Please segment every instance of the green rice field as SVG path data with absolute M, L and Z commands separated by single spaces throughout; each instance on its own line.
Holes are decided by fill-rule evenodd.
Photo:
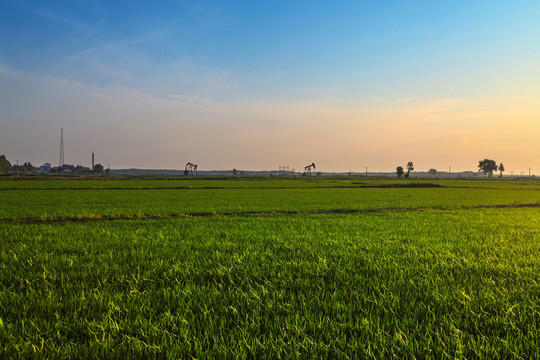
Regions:
M 66 180 L 0 180 L 0 358 L 95 359 L 309 359 L 313 358 L 336 359 L 540 359 L 540 182 L 500 180 L 380 180 L 321 178 L 273 179 Z

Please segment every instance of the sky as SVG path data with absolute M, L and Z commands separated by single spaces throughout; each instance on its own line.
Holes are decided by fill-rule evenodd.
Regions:
M 0 152 L 11 161 L 59 164 L 60 129 L 63 127 L 65 163 L 90 166 L 92 150 L 97 162 L 112 168 L 182 169 L 187 162 L 197 163 L 199 169 L 273 170 L 284 164 L 299 171 L 314 161 L 319 171 L 392 171 L 412 160 L 417 171 L 438 170 L 477 171 L 478 161 L 487 158 L 504 163 L 507 172 L 540 174 L 540 1 L 323 1 L 313 0 L 283 1 L 122 1 L 58 0 L 52 1 L 0 0 Z

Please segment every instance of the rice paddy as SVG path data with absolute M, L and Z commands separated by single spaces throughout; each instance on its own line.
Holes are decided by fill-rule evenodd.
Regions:
M 395 181 L 246 179 L 242 180 L 82 180 L 0 181 L 0 358 L 298 358 L 422 358 L 443 359 L 466 358 L 540 358 L 540 186 L 537 182 L 431 181 Z

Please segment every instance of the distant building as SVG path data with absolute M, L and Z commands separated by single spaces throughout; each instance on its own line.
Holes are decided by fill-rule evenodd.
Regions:
M 44 164 L 40 166 L 40 172 L 45 173 L 49 173 L 51 170 L 51 164 L 49 163 L 44 163 Z

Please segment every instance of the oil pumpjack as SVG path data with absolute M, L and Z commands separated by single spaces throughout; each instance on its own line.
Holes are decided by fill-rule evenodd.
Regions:
M 197 165 L 192 163 L 188 162 L 185 167 L 184 174 L 184 175 L 188 176 L 186 175 L 197 175 Z
M 305 172 L 304 170 L 303 176 L 311 176 L 312 172 L 312 168 L 315 169 L 315 164 L 313 163 L 305 167 Z

